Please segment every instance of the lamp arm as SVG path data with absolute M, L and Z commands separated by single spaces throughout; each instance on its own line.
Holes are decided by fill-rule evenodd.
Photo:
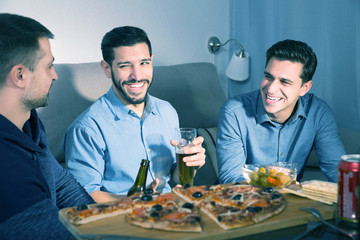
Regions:
M 235 55 L 241 58 L 247 57 L 245 55 L 245 51 L 243 47 L 237 40 L 232 38 L 228 40 L 224 43 L 221 43 L 219 39 L 217 37 L 213 36 L 214 37 L 209 38 L 208 43 L 208 49 L 210 53 L 214 54 L 219 51 L 220 48 L 225 45 L 229 42 L 231 41 L 235 41 L 239 48 L 240 48 L 240 52 L 237 54 Z
M 243 50 L 244 52 L 244 49 L 242 45 L 235 39 L 232 38 L 228 40 L 224 43 L 219 45 L 221 47 L 225 45 L 229 42 L 231 41 L 235 41 L 238 46 L 242 52 Z
M 242 45 L 235 39 L 232 38 L 228 40 L 224 43 L 219 45 L 219 47 L 221 47 L 225 45 L 229 42 L 231 41 L 235 41 L 235 42 L 238 46 L 240 49 L 240 53 L 236 55 L 241 58 L 245 57 L 245 51 Z

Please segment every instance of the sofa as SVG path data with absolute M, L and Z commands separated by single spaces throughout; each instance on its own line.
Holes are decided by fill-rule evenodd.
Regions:
M 220 84 L 215 66 L 210 63 L 189 63 L 169 66 L 155 66 L 153 82 L 149 90 L 150 94 L 162 99 L 169 101 L 178 112 L 181 127 L 193 127 L 198 129 L 198 134 L 204 137 L 204 146 L 206 150 L 206 164 L 199 169 L 193 183 L 197 185 L 218 183 L 218 178 L 216 154 L 216 131 L 218 114 L 221 106 L 227 100 Z M 47 134 L 49 146 L 60 164 L 64 164 L 65 160 L 62 148 L 62 141 L 67 128 L 75 118 L 103 94 L 107 92 L 111 85 L 111 80 L 106 77 L 99 63 L 93 62 L 89 63 L 69 64 L 56 64 L 55 69 L 58 75 L 58 79 L 51 88 L 50 103 L 47 107 L 37 109 L 44 124 Z M 347 148 L 347 153 L 360 153 L 360 133 L 345 129 L 341 129 L 342 138 Z M 316 155 L 312 153 L 303 180 L 316 179 L 324 179 L 317 165 Z

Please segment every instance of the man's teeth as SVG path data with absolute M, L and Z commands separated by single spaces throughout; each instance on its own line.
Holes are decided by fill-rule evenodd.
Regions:
M 144 86 L 144 82 L 136 84 L 130 84 L 129 87 L 132 88 L 140 88 Z
M 279 98 L 271 97 L 267 95 L 267 99 L 268 99 L 272 101 L 278 101 L 282 98 Z

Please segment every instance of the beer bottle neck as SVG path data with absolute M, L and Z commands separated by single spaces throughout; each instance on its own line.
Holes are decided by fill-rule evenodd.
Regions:
M 134 186 L 141 187 L 141 188 L 145 188 L 147 175 L 149 164 L 149 160 L 143 159 L 141 163 L 140 168 L 135 181 Z

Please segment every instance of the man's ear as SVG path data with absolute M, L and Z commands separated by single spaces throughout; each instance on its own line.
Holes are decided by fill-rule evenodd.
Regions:
M 14 66 L 13 66 L 9 74 L 9 78 L 10 77 L 13 84 L 20 88 L 24 88 L 26 85 L 26 80 L 25 82 L 28 73 L 26 72 L 30 71 L 23 65 L 19 64 Z
M 301 88 L 301 91 L 300 96 L 303 96 L 311 89 L 312 85 L 312 80 L 309 80 L 309 81 L 303 84 Z
M 104 71 L 107 77 L 109 78 L 113 77 L 111 75 L 111 67 L 106 61 L 102 60 L 100 63 L 100 64 Z

